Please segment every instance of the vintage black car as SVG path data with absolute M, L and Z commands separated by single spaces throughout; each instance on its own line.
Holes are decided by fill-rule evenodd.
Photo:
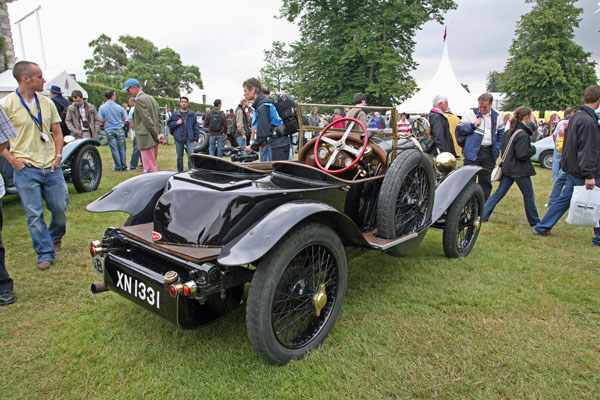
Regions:
M 61 165 L 66 182 L 72 182 L 77 192 L 82 193 L 96 190 L 101 180 L 102 174 L 102 161 L 97 148 L 100 144 L 99 140 L 87 138 L 76 139 L 72 136 L 66 136 L 63 151 L 63 156 Z M 0 170 L 8 194 L 16 194 L 17 192 L 13 182 L 14 168 L 4 158 L 0 156 Z
M 101 240 L 92 242 L 90 249 L 95 269 L 103 281 L 91 285 L 94 293 L 111 290 L 173 322 L 183 329 L 196 328 L 219 319 L 241 305 L 245 284 L 251 283 L 247 295 L 246 318 L 249 338 L 258 354 L 272 364 L 283 364 L 302 356 L 322 343 L 332 328 L 342 305 L 347 284 L 347 260 L 367 250 L 383 251 L 393 256 L 406 256 L 419 246 L 429 227 L 443 228 L 443 248 L 448 257 L 466 256 L 472 249 L 479 232 L 483 203 L 482 189 L 471 180 L 482 169 L 468 165 L 450 173 L 451 157 L 437 162 L 440 172 L 413 136 L 398 140 L 390 135 L 370 135 L 359 121 L 347 118 L 348 130 L 334 130 L 329 126 L 302 148 L 297 161 L 239 164 L 206 155 L 193 154 L 193 169 L 184 173 L 160 172 L 134 177 L 120 184 L 88 206 L 92 212 L 122 211 L 130 215 L 123 227 L 108 227 Z M 360 132 L 353 133 L 353 125 L 360 126 Z

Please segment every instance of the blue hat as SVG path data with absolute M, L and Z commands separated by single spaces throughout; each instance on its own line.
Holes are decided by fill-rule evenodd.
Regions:
M 131 78 L 126 81 L 123 89 L 122 90 L 122 91 L 126 91 L 131 87 L 136 86 L 140 86 L 140 85 L 139 81 L 133 78 Z
M 52 85 L 49 92 L 57 94 L 62 94 L 61 88 L 56 85 Z

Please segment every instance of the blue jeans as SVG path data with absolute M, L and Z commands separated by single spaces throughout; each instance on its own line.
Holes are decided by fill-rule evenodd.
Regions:
M 191 154 L 194 154 L 194 150 L 193 141 L 186 141 L 174 139 L 175 144 L 176 148 L 177 162 L 177 168 L 178 172 L 183 172 L 183 158 L 184 148 L 187 153 L 188 169 L 192 168 L 191 160 L 190 158 Z
M 569 208 L 574 186 L 580 186 L 585 184 L 585 179 L 572 176 L 563 172 L 566 177 L 564 188 L 561 195 L 551 204 L 545 216 L 533 229 L 534 232 L 539 233 L 545 233 L 551 230 Z M 600 245 L 600 228 L 593 228 L 595 236 L 593 240 L 592 239 L 593 244 Z M 596 186 L 600 188 L 600 179 L 596 178 Z
M 28 225 L 34 248 L 38 256 L 38 262 L 47 261 L 53 262 L 55 258 L 53 243 L 61 241 L 66 231 L 67 211 L 67 206 L 69 202 L 68 189 L 63 174 L 62 168 L 55 168 L 53 173 L 50 168 L 42 169 L 26 166 L 20 170 L 14 170 L 14 181 L 27 217 Z M 50 224 L 48 228 L 44 220 L 43 207 L 44 201 L 51 214 Z
M 272 161 L 271 149 L 269 145 L 266 145 L 263 149 L 259 150 L 260 157 L 260 161 L 262 162 L 267 161 Z
M 554 181 L 556 181 L 561 171 L 560 166 L 562 155 L 561 151 L 560 153 L 555 147 L 553 154 L 552 174 L 552 178 L 550 178 Z
M 123 129 L 108 129 L 106 133 L 110 150 L 112 155 L 115 166 L 115 171 L 127 170 L 126 152 L 126 148 L 125 135 Z
M 140 150 L 137 144 L 136 138 L 135 135 L 132 139 L 133 149 L 132 148 L 132 153 L 130 161 L 130 169 L 136 169 L 140 160 Z
M 530 226 L 535 226 L 540 221 L 535 203 L 534 192 L 532 184 L 531 177 L 510 177 L 503 174 L 498 188 L 488 199 L 485 203 L 484 208 L 483 220 L 487 221 L 490 217 L 499 201 L 504 197 L 514 182 L 516 182 L 523 196 L 525 211 L 528 222 Z
M 217 155 L 215 156 L 222 158 L 223 156 L 223 150 L 222 152 L 223 147 L 224 139 L 223 135 L 210 135 L 209 138 L 209 155 L 213 156 Z
M 567 174 L 561 171 L 560 172 L 560 173 L 556 179 L 554 179 L 555 181 L 548 203 L 548 208 L 555 201 L 556 201 L 561 194 L 565 185 L 565 183 L 567 179 Z

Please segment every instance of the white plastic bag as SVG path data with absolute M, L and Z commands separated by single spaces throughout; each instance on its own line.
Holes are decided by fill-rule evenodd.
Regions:
M 586 189 L 585 186 L 575 186 L 570 204 L 569 213 L 566 222 L 570 224 L 584 226 L 594 227 L 596 228 L 600 227 L 600 188 L 596 187 L 591 190 Z

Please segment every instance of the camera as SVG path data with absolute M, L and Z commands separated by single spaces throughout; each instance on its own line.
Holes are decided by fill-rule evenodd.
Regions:
M 82 128 L 86 130 L 89 129 L 89 124 L 88 120 L 83 120 L 82 123 Z
M 259 157 L 260 156 L 256 153 L 252 153 L 248 154 L 232 154 L 230 159 L 234 162 L 240 161 L 241 162 L 250 162 L 257 161 Z

